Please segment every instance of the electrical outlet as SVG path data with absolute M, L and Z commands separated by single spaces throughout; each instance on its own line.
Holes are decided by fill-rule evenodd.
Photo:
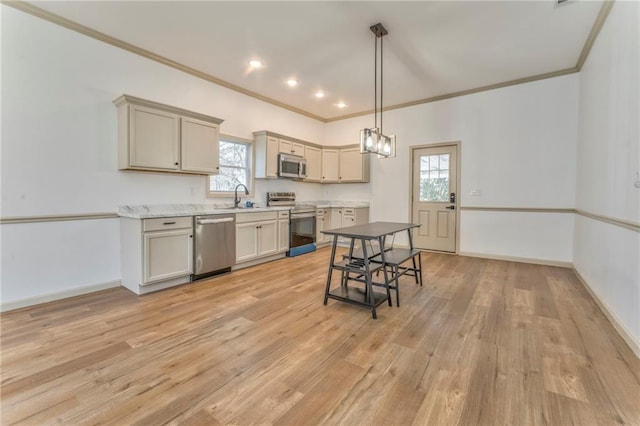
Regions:
M 479 189 L 474 189 L 470 191 L 470 196 L 474 197 L 478 197 L 481 196 L 481 190 Z

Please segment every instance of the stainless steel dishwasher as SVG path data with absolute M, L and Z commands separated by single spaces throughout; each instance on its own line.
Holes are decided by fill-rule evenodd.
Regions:
M 192 276 L 192 281 L 216 274 L 230 271 L 231 266 L 235 264 L 236 251 L 235 238 L 235 215 L 231 214 L 225 215 L 216 215 L 194 216 L 194 272 Z

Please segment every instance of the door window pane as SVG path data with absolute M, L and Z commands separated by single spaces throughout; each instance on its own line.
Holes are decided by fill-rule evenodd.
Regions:
M 449 202 L 449 154 L 441 154 L 439 155 L 421 156 L 420 161 L 420 184 L 419 201 L 424 202 L 429 202 L 433 201 L 440 202 Z

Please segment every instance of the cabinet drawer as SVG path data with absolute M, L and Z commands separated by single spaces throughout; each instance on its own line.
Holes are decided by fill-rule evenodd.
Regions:
M 343 208 L 343 215 L 348 216 L 346 215 L 353 216 L 355 215 L 355 209 L 353 208 Z
M 285 218 L 289 218 L 289 210 L 284 210 L 286 211 L 278 211 L 278 218 L 281 219 Z
M 188 228 L 192 227 L 193 220 L 192 216 L 186 216 L 184 217 L 172 217 L 162 218 L 144 219 L 143 224 L 143 232 L 153 231 L 173 229 Z
M 271 212 L 266 212 L 244 213 L 240 213 L 236 214 L 236 223 L 242 223 L 262 221 L 269 220 L 276 220 L 278 217 L 278 211 L 273 211 Z

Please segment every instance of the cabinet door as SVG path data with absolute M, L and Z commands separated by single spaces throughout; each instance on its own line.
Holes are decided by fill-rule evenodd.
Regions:
M 278 161 L 279 145 L 279 141 L 276 137 L 267 136 L 266 153 L 266 177 L 271 177 L 276 178 L 278 174 Z
M 130 166 L 150 169 L 179 170 L 179 119 L 178 115 L 139 106 L 131 106 L 130 115 L 129 160 Z
M 306 146 L 304 156 L 306 160 L 307 164 L 307 175 L 306 180 L 315 181 L 320 181 L 322 176 L 321 174 L 322 170 L 321 171 L 322 158 L 321 149 L 313 147 Z
M 258 256 L 273 254 L 278 253 L 278 243 L 277 220 L 270 221 L 259 222 L 258 227 L 258 237 L 259 245 Z
M 279 142 L 279 152 L 282 153 L 288 154 L 292 154 L 293 148 L 293 143 L 290 141 L 282 139 L 280 139 Z
M 292 143 L 291 146 L 291 154 L 303 157 L 305 156 L 305 145 L 298 143 Z
M 289 248 L 289 240 L 290 228 L 289 219 L 284 220 L 279 220 L 279 235 L 278 248 L 278 252 L 286 252 Z
M 331 211 L 330 217 L 331 225 L 331 229 L 340 228 L 342 227 L 342 209 L 338 208 L 333 208 L 329 211 Z
M 356 219 L 355 212 L 351 214 L 345 214 L 343 209 L 342 224 L 342 226 L 345 227 L 352 226 L 356 225 Z
M 181 153 L 182 159 L 181 170 L 205 174 L 218 174 L 219 170 L 219 130 L 217 125 L 202 121 L 189 118 L 182 118 L 181 125 Z
M 341 149 L 339 155 L 339 178 L 341 182 L 354 182 L 363 181 L 363 156 L 368 154 L 361 154 L 358 148 L 350 148 L 348 149 Z
M 369 208 L 364 207 L 366 208 L 357 208 L 355 209 L 356 225 L 364 224 L 369 223 Z
M 144 274 L 143 285 L 155 282 L 188 275 L 192 273 L 192 231 L 189 229 L 179 229 L 179 230 L 148 232 L 144 233 L 144 244 L 143 248 L 144 266 Z
M 323 209 L 321 214 L 317 212 L 317 220 L 316 224 L 317 234 L 317 242 L 322 243 L 332 240 L 332 236 L 327 235 L 320 232 L 331 228 L 331 218 L 330 211 L 326 209 Z
M 324 210 L 323 221 L 323 229 L 327 230 L 332 229 L 333 225 L 332 224 L 331 210 L 330 209 L 326 209 Z M 323 234 L 322 240 L 323 242 L 332 241 L 333 237 L 334 236 Z
M 322 149 L 322 182 L 337 182 L 339 179 L 339 151 L 336 149 Z
M 258 257 L 258 222 L 249 222 L 249 223 L 236 224 L 236 262 L 238 263 Z

